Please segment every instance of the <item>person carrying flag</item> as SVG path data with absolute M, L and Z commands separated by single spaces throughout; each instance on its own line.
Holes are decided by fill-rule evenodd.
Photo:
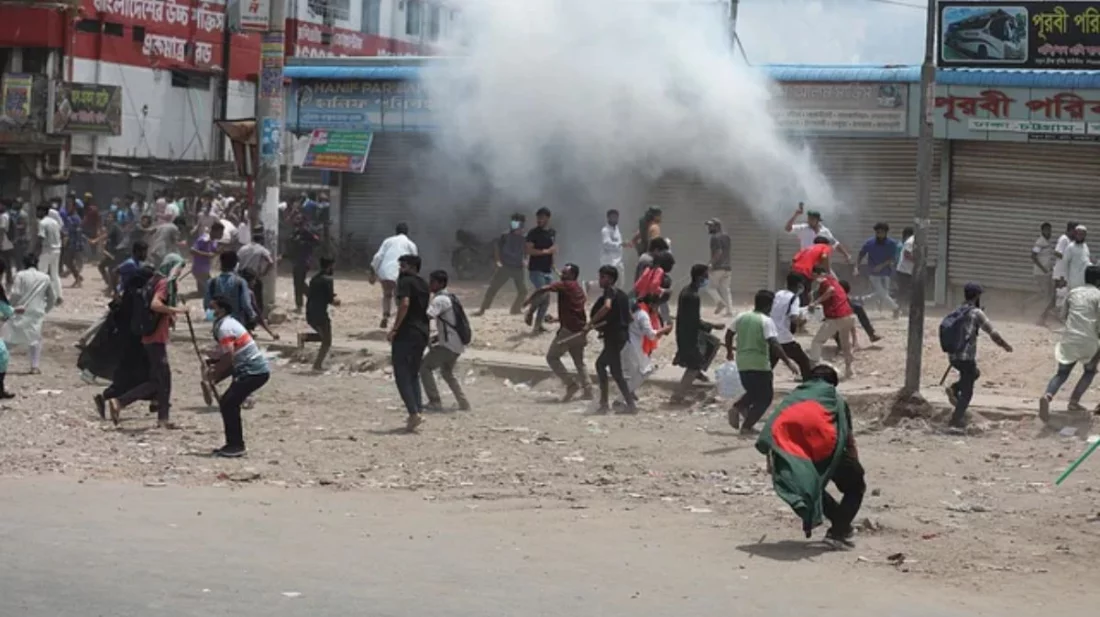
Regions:
M 827 365 L 817 365 L 810 372 L 809 380 L 801 384 L 781 401 L 769 418 L 756 443 L 756 449 L 767 457 L 769 469 L 777 495 L 790 506 L 802 521 L 803 532 L 807 538 L 811 538 L 813 529 L 828 519 L 832 525 L 826 534 L 826 541 L 840 548 L 852 548 L 853 523 L 859 511 L 866 489 L 864 470 L 860 463 L 852 429 L 850 409 L 836 388 L 839 378 L 835 369 Z M 824 489 L 831 480 L 840 491 L 843 497 L 839 503 Z

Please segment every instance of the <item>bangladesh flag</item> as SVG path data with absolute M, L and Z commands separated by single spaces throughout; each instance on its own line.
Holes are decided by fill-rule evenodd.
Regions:
M 779 497 L 789 504 L 803 522 L 803 528 L 808 537 L 811 530 L 823 522 L 822 497 L 825 485 L 832 476 L 843 455 L 851 429 L 848 406 L 834 387 L 820 379 L 802 383 L 781 401 L 769 418 L 756 444 L 756 448 L 770 459 L 774 487 Z

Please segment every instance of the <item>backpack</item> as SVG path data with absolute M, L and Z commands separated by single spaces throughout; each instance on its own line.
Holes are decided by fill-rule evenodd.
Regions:
M 462 344 L 469 345 L 472 339 L 472 330 L 466 313 L 462 305 L 456 296 L 452 293 L 448 292 L 447 294 L 451 300 L 451 311 L 455 319 L 455 323 L 451 323 L 445 320 L 440 317 L 440 321 L 450 328 L 456 331 Z M 445 328 L 444 337 L 448 336 Z
M 954 354 L 965 350 L 970 340 L 969 324 L 970 326 L 969 316 L 973 306 L 965 305 L 956 309 L 943 318 L 939 327 L 939 337 L 942 351 L 949 354 Z
M 155 332 L 163 316 L 153 311 L 151 307 L 157 284 L 163 278 L 157 274 L 149 277 L 131 296 L 131 331 L 134 335 L 147 336 Z

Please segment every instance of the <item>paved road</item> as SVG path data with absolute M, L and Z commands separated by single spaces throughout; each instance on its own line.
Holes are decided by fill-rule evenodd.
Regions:
M 15 617 L 211 617 L 446 616 L 450 617 L 631 615 L 637 617 L 756 615 L 834 617 L 952 617 L 1036 615 L 1039 607 L 928 588 L 917 579 L 882 566 L 830 567 L 800 543 L 772 549 L 780 559 L 749 555 L 737 549 L 734 528 L 716 529 L 698 519 L 635 511 L 538 509 L 532 502 L 435 503 L 418 494 L 379 492 L 336 494 L 325 490 L 150 487 L 53 479 L 0 479 L 0 615 Z M 1084 614 L 1063 605 L 1058 616 Z M 715 537 L 731 537 L 729 544 L 715 543 Z

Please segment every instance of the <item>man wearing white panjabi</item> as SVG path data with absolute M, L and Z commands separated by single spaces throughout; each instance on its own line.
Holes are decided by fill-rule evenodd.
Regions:
M 398 260 L 405 255 L 418 255 L 417 245 L 408 238 L 408 225 L 403 222 L 397 224 L 395 234 L 383 241 L 372 261 L 371 268 L 381 283 L 383 291 L 383 316 L 380 327 L 384 329 L 388 327 L 388 322 L 394 301 L 397 280 L 400 274 Z
M 38 269 L 38 256 L 31 254 L 24 257 L 23 268 L 15 276 L 9 294 L 10 303 L 15 313 L 4 329 L 4 339 L 9 346 L 28 346 L 30 354 L 31 374 L 39 374 L 42 338 L 42 326 L 46 315 L 55 305 L 58 299 L 54 292 L 50 276 Z
M 40 267 L 50 280 L 57 303 L 60 304 L 62 299 L 62 288 L 60 274 L 60 259 L 62 247 L 62 235 L 63 223 L 57 210 L 48 206 L 39 206 L 36 211 L 39 220 L 37 253 L 39 257 L 39 264 L 35 267 Z

